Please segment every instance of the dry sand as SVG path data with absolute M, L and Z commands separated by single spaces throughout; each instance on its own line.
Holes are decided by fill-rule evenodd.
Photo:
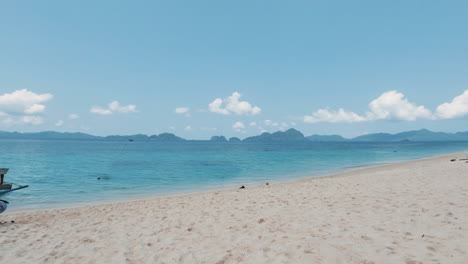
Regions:
M 468 164 L 463 161 L 450 162 L 451 158 L 466 158 L 467 154 L 453 154 L 446 156 L 363 169 L 331 176 L 243 189 L 215 191 L 173 197 L 157 198 L 125 203 L 97 205 L 55 210 L 0 215 L 0 221 L 15 222 L 0 224 L 0 263 L 468 263 Z

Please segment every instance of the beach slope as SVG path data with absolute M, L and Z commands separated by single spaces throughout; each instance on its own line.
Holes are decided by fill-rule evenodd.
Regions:
M 434 158 L 356 170 L 325 177 L 232 190 L 213 191 L 173 197 L 165 197 L 129 202 L 33 212 L 0 214 L 0 263 L 466 263 L 468 255 L 468 163 L 462 159 L 467 158 L 467 154 L 453 154 Z

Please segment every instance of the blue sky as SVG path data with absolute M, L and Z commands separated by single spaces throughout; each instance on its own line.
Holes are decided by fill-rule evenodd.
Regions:
M 372 132 L 396 132 L 421 128 L 452 132 L 468 130 L 468 70 L 468 4 L 463 1 L 135 1 L 3 1 L 0 10 L 0 131 L 79 131 L 99 135 L 171 132 L 187 138 L 203 139 L 215 135 L 244 137 L 260 133 L 293 127 L 307 134 L 339 134 L 350 137 Z

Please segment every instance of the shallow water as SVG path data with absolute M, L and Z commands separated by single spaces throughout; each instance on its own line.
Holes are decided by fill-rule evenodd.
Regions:
M 118 200 L 155 195 L 161 195 L 230 187 L 296 179 L 327 174 L 360 167 L 414 159 L 448 153 L 468 150 L 468 142 L 406 142 L 384 143 L 350 142 L 286 143 L 282 144 L 186 142 L 180 143 L 84 141 L 34 140 L 0 140 L 4 150 L 0 153 L 0 167 L 11 168 L 5 180 L 19 184 L 29 184 L 29 188 L 1 196 L 0 198 L 10 201 L 9 210 L 46 208 Z

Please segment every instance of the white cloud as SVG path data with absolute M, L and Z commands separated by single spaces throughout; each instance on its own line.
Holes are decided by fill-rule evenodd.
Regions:
M 55 126 L 59 127 L 63 126 L 64 122 L 63 120 L 60 120 L 56 122 L 55 125 Z
M 138 112 L 136 108 L 136 105 L 132 105 L 132 104 L 125 106 L 121 106 L 119 102 L 118 101 L 114 101 L 109 104 L 109 108 L 112 112 L 121 113 L 133 113 Z
M 108 109 L 103 108 L 98 106 L 93 106 L 90 110 L 91 113 L 103 115 L 108 115 L 112 114 L 112 111 Z
M 280 123 L 279 122 L 275 122 L 271 120 L 264 120 L 264 125 L 269 126 L 276 127 L 280 126 Z M 283 124 L 285 124 L 284 121 Z
M 18 90 L 11 93 L 6 93 L 0 96 L 0 111 L 4 114 L 18 115 L 27 114 L 38 114 L 43 112 L 46 107 L 43 103 L 47 102 L 53 98 L 53 95 L 48 93 L 44 94 L 37 94 L 33 92 L 26 89 Z
M 189 113 L 190 109 L 191 108 L 185 107 L 180 107 L 176 108 L 174 112 L 178 114 L 183 114 L 187 117 L 189 117 L 192 115 Z
M 189 125 L 187 125 L 184 129 L 184 130 L 189 131 L 193 130 L 191 129 L 193 128 Z
M 43 123 L 44 122 L 42 117 L 40 116 L 23 116 L 21 120 L 23 123 L 35 125 L 39 125 Z
M 219 130 L 215 127 L 201 127 L 200 130 L 209 131 L 216 131 Z
M 255 122 L 250 122 L 249 125 L 251 126 L 255 126 L 258 124 Z
M 27 108 L 26 108 L 24 112 L 27 114 L 34 114 L 43 112 L 45 109 L 45 105 L 38 104 L 34 104 L 32 105 Z
M 170 130 L 174 130 L 177 129 L 173 126 L 170 126 L 169 128 Z
M 231 113 L 226 109 L 221 108 L 222 104 L 223 104 L 223 100 L 219 98 L 216 98 L 213 102 L 209 104 L 209 111 L 216 113 L 227 115 Z
M 244 133 L 246 132 L 242 130 L 246 128 L 245 127 L 244 123 L 243 123 L 239 121 L 238 121 L 236 122 L 232 125 L 232 127 L 236 132 L 240 132 Z
M 376 99 L 369 103 L 369 110 L 365 116 L 349 111 L 347 111 L 341 108 L 337 111 L 325 109 L 320 109 L 314 112 L 310 115 L 303 116 L 303 121 L 307 123 L 327 122 L 332 123 L 336 123 L 343 122 L 347 123 L 371 121 L 378 120 L 398 120 L 413 121 L 417 119 L 432 119 L 434 118 L 430 110 L 427 109 L 423 106 L 419 106 L 408 101 L 403 94 L 395 91 L 391 91 L 384 93 Z
M 78 119 L 80 116 L 77 114 L 69 114 L 68 118 L 73 120 L 74 119 Z
M 239 115 L 255 115 L 260 113 L 262 109 L 257 106 L 253 106 L 249 102 L 245 101 L 239 101 L 242 95 L 235 91 L 232 95 L 224 99 L 216 98 L 213 102 L 209 104 L 209 111 L 212 112 L 227 115 L 231 114 L 231 113 Z
M 10 126 L 19 125 L 29 124 L 32 125 L 40 125 L 44 123 L 44 120 L 42 116 L 26 115 L 28 116 L 8 116 L 2 120 L 2 124 Z
M 371 102 L 369 105 L 371 112 L 368 113 L 368 120 L 390 119 L 397 120 L 413 121 L 420 118 L 427 119 L 432 118 L 432 113 L 427 109 L 423 106 L 417 106 L 416 104 L 412 103 L 405 99 L 403 94 L 395 91 L 390 91 L 383 94 L 379 97 Z
M 115 113 L 134 113 L 139 111 L 136 109 L 136 105 L 130 104 L 125 106 L 119 105 L 121 104 L 117 101 L 112 101 L 114 102 L 109 103 L 107 108 L 105 108 L 98 106 L 93 106 L 90 110 L 91 113 L 103 115 L 109 115 Z
M 7 125 L 11 125 L 15 123 L 15 121 L 10 117 L 8 117 L 2 120 L 3 125 L 4 124 Z
M 440 118 L 441 119 L 448 119 L 460 117 L 465 115 L 468 114 L 468 90 L 465 90 L 464 93 L 454 98 L 453 99 L 450 103 L 444 103 L 438 106 L 436 110 L 436 117 Z
M 289 126 L 286 122 L 281 122 L 279 129 L 281 130 L 285 130 L 290 127 Z
M 330 122 L 328 123 L 348 122 L 346 123 L 359 122 L 365 121 L 367 120 L 363 117 L 353 112 L 349 112 L 344 110 L 345 109 L 340 109 L 337 111 L 331 111 L 327 109 L 320 109 L 308 116 L 304 116 L 304 117 L 303 121 L 307 123 Z
M 245 126 L 242 122 L 238 121 L 234 123 L 232 127 L 234 130 L 240 132 L 242 128 L 243 129 L 245 128 Z
M 188 112 L 189 110 L 189 108 L 187 107 L 178 107 L 175 109 L 175 113 L 179 114 L 183 114 Z
M 284 130 L 290 127 L 290 125 L 286 122 L 279 122 L 271 120 L 267 119 L 269 120 L 265 120 L 261 123 L 259 123 L 257 128 L 261 131 L 263 132 L 267 131 L 261 126 L 263 122 L 264 127 L 265 126 L 269 128 L 267 129 L 274 130 Z M 249 125 L 254 126 L 258 124 L 254 122 L 253 122 L 254 124 L 253 125 L 251 121 L 251 124 Z

